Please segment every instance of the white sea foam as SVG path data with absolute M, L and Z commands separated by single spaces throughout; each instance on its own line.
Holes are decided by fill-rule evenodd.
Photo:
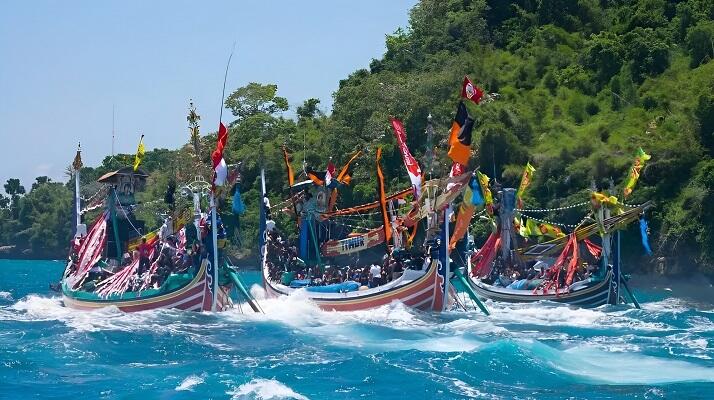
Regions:
M 177 391 L 192 391 L 194 387 L 204 382 L 204 378 L 196 375 L 190 375 L 184 379 L 175 389 Z
M 239 400 L 248 399 L 271 400 L 286 399 L 307 400 L 307 397 L 296 392 L 279 381 L 272 379 L 254 379 L 240 386 L 234 390 L 227 393 L 232 396 L 232 399 Z
M 526 346 L 541 354 L 539 358 L 546 360 L 553 367 L 566 373 L 580 378 L 587 382 L 620 385 L 647 384 L 664 384 L 682 382 L 714 382 L 714 368 L 679 360 L 668 359 L 631 353 L 612 353 L 604 351 L 593 346 L 584 345 L 561 351 L 553 349 L 543 350 L 544 344 L 532 344 Z
M 491 394 L 484 393 L 462 381 L 458 379 L 453 379 L 452 381 L 457 390 L 458 395 L 464 395 L 470 398 L 489 399 L 494 400 L 498 400 L 502 398 L 498 396 Z
M 11 293 L 6 291 L 0 291 L 0 299 L 5 300 L 11 301 L 13 299 Z

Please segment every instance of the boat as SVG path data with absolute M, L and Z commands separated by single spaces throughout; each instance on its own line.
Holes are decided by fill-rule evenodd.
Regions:
M 209 183 L 200 176 L 182 186 L 182 193 L 193 199 L 193 210 L 169 211 L 161 228 L 154 231 L 146 231 L 145 222 L 136 218 L 133 211 L 138 205 L 134 195 L 145 187 L 148 174 L 138 167 L 143 156 L 143 142 L 140 142 L 135 164 L 104 174 L 97 181 L 102 187 L 93 198 L 100 200 L 82 211 L 80 192 L 81 147 L 77 152 L 73 166 L 75 176 L 76 232 L 70 251 L 68 262 L 58 288 L 61 292 L 64 305 L 69 308 L 88 311 L 106 307 L 113 307 L 125 313 L 168 308 L 192 311 L 224 311 L 233 307 L 232 290 L 245 300 L 255 312 L 262 312 L 257 302 L 249 293 L 223 250 L 225 230 L 217 213 L 216 181 Z M 83 212 L 103 208 L 89 230 L 80 222 Z M 210 192 L 210 213 L 201 212 L 200 197 Z M 224 133 L 223 147 L 227 138 L 227 131 L 222 123 L 220 133 Z
M 299 293 L 325 311 L 355 311 L 371 309 L 397 302 L 415 309 L 440 312 L 451 306 L 456 295 L 450 283 L 448 236 L 448 216 L 450 202 L 464 190 L 466 181 L 463 177 L 428 181 L 421 186 L 422 196 L 409 207 L 409 212 L 399 215 L 392 203 L 414 195 L 412 187 L 388 196 L 384 194 L 382 173 L 379 164 L 381 150 L 377 149 L 377 169 L 380 186 L 377 201 L 337 211 L 333 209 L 336 188 L 329 188 L 321 177 L 290 185 L 292 209 L 300 220 L 297 253 L 288 258 L 299 261 L 298 269 L 304 272 L 302 276 L 295 276 L 296 267 L 280 257 L 282 238 L 266 220 L 270 211 L 265 204 L 261 204 L 260 216 L 261 220 L 260 260 L 264 287 L 269 297 L 287 296 Z M 331 284 L 322 282 L 321 276 L 331 270 L 342 272 L 335 267 L 336 260 L 372 251 L 379 255 L 381 245 L 384 252 L 382 271 L 392 263 L 404 263 L 403 272 L 392 280 L 376 286 L 347 280 Z M 334 235 L 332 228 L 336 217 L 374 211 L 379 210 L 382 225 L 373 228 L 364 233 L 344 232 Z M 422 249 L 409 251 L 405 248 L 404 229 L 416 229 L 421 219 L 429 220 Z M 285 156 L 290 182 L 292 173 L 286 151 Z M 366 272 L 360 267 L 357 273 L 364 281 Z M 263 196 L 265 196 L 265 177 L 261 172 Z M 341 186 L 342 173 L 335 178 Z
M 620 240 L 621 230 L 631 223 L 638 220 L 652 204 L 648 203 L 623 208 L 622 204 L 618 205 L 618 212 L 612 216 L 611 204 L 592 202 L 596 207 L 592 211 L 593 222 L 587 223 L 588 217 L 568 235 L 560 234 L 557 238 L 518 248 L 518 228 L 513 221 L 519 221 L 515 207 L 515 189 L 507 188 L 500 192 L 500 212 L 498 216 L 498 228 L 480 249 L 468 257 L 467 274 L 460 274 L 464 284 L 478 297 L 500 302 L 521 303 L 548 301 L 586 308 L 597 307 L 606 304 L 616 305 L 626 302 L 625 293 L 638 308 L 638 303 L 628 286 L 626 276 L 622 273 L 620 255 Z M 540 264 L 538 276 L 549 276 L 545 278 L 522 279 L 505 286 L 501 282 L 505 266 L 511 266 L 522 271 L 527 264 L 534 265 Z M 593 270 L 580 279 L 574 279 L 575 270 L 582 268 L 588 270 Z M 593 236 L 600 236 L 600 246 L 588 239 Z

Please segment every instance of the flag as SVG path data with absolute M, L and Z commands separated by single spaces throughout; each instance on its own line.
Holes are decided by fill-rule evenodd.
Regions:
M 219 129 L 217 137 L 217 145 L 211 156 L 214 170 L 213 186 L 220 186 L 225 183 L 227 176 L 227 166 L 223 156 L 223 152 L 228 139 L 228 130 L 222 122 L 219 125 Z
M 518 208 L 523 208 L 523 204 L 522 197 L 525 190 L 528 187 L 532 180 L 533 174 L 535 172 L 535 168 L 528 162 L 525 167 L 519 187 L 516 194 Z
M 325 184 L 325 172 L 320 172 L 310 169 L 306 171 L 306 173 L 308 177 L 315 185 L 320 186 L 324 186 Z
M 361 150 L 358 150 L 342 168 L 340 172 L 337 176 L 337 181 L 342 184 L 347 185 L 351 182 L 351 176 L 349 167 L 354 160 L 361 154 Z
M 142 133 L 140 140 L 135 157 L 135 158 L 133 166 L 133 170 L 136 172 L 144 156 L 145 152 L 145 147 L 143 143 L 143 140 L 144 136 Z
M 475 206 L 463 202 L 460 206 L 452 236 L 451 237 L 449 243 L 449 249 L 451 250 L 455 249 L 458 241 L 461 240 L 468 230 L 469 225 L 475 211 Z
M 462 98 L 466 98 L 472 101 L 478 105 L 483 96 L 483 90 L 473 84 L 469 78 L 466 75 L 464 78 L 461 95 Z
M 559 238 L 565 236 L 561 229 L 554 225 L 547 223 L 538 223 L 537 226 L 537 234 L 543 236 L 547 236 L 555 238 Z
M 391 225 L 389 216 L 387 212 L 387 207 L 385 190 L 384 185 L 384 175 L 381 168 L 380 163 L 382 151 L 381 147 L 377 147 L 376 161 L 377 177 L 379 202 L 380 202 L 381 211 L 383 222 L 383 226 L 385 238 L 385 242 L 388 247 L 391 240 L 392 231 L 391 230 Z
M 648 236 L 648 232 L 649 228 L 648 223 L 643 215 L 639 220 L 640 229 L 641 237 L 641 241 L 644 249 L 647 255 L 650 256 L 653 254 L 649 243 Z
M 394 118 L 389 118 L 402 156 L 403 161 L 408 173 L 411 182 L 414 189 L 415 199 L 419 199 L 421 192 L 421 186 L 422 172 L 416 159 L 411 154 L 406 142 L 406 132 L 401 121 Z
M 290 163 L 289 156 L 287 150 L 285 146 L 283 146 L 284 160 L 287 172 L 289 187 L 292 187 L 294 184 L 294 173 Z
M 336 168 L 333 162 L 332 161 L 332 157 L 328 162 L 325 174 L 325 185 L 328 187 L 332 188 L 336 186 L 338 182 L 333 178 L 336 178 Z
M 632 192 L 639 178 L 641 170 L 644 166 L 646 162 L 652 157 L 645 153 L 642 148 L 638 148 L 632 167 L 631 166 L 629 177 L 624 189 L 624 197 L 627 198 Z
M 481 188 L 482 194 L 484 200 L 484 204 L 488 211 L 492 214 L 493 212 L 493 198 L 491 192 L 489 188 L 489 177 L 477 170 L 477 175 L 479 183 Z
M 449 175 L 449 177 L 454 177 L 462 175 L 466 170 L 466 166 L 462 164 L 457 162 L 453 162 L 452 165 Z
M 235 191 L 233 196 L 232 207 L 232 212 L 236 215 L 241 215 L 245 213 L 246 209 L 241 197 L 240 190 L 240 185 L 236 183 L 235 187 Z
M 452 127 L 450 132 L 449 143 L 450 147 L 447 155 L 455 162 L 465 165 L 467 165 L 470 157 L 470 150 L 474 120 L 470 117 L 463 101 L 460 101 L 458 106 L 456 115 L 452 123 Z
M 469 182 L 469 186 L 471 194 L 471 203 L 475 206 L 483 205 L 485 202 L 482 192 L 483 193 L 476 176 L 472 176 Z

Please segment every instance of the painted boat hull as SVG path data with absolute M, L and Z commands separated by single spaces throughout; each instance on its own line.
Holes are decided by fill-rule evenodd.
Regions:
M 342 293 L 326 293 L 311 292 L 304 289 L 294 289 L 269 281 L 267 267 L 263 266 L 263 281 L 266 292 L 269 297 L 285 296 L 300 290 L 323 311 L 353 311 L 366 310 L 390 304 L 394 302 L 400 302 L 409 307 L 429 311 L 442 311 L 444 307 L 444 288 L 445 280 L 439 272 L 439 264 L 438 260 L 432 260 L 427 270 L 422 276 L 400 285 L 399 279 L 390 284 L 367 290 Z M 445 300 L 450 303 L 451 295 Z
M 185 285 L 168 292 L 143 297 L 139 296 L 128 299 L 116 298 L 108 298 L 84 299 L 79 297 L 78 292 L 69 290 L 63 284 L 63 302 L 66 307 L 79 310 L 89 311 L 107 307 L 115 307 L 124 312 L 134 312 L 158 309 L 178 309 L 192 311 L 212 311 L 212 294 L 207 275 L 207 262 L 204 260 L 196 276 Z M 231 286 L 219 286 L 216 309 L 218 311 L 226 310 L 233 305 L 229 295 Z
M 557 294 L 552 290 L 544 294 L 540 291 L 507 289 L 486 284 L 470 276 L 468 278 L 469 284 L 476 294 L 481 297 L 495 301 L 514 303 L 525 303 L 541 301 L 549 301 L 587 308 L 597 307 L 608 303 L 612 278 L 612 272 L 608 271 L 606 277 L 599 281 L 588 283 L 570 292 L 566 289 L 560 289 Z

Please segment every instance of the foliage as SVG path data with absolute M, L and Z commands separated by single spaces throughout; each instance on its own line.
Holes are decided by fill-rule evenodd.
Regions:
M 383 148 L 383 166 L 391 191 L 409 185 L 388 119 L 392 115 L 404 121 L 409 148 L 422 161 L 429 148 L 435 148 L 436 158 L 426 174 L 446 174 L 451 162 L 446 156 L 446 141 L 459 97 L 461 79 L 467 75 L 488 92 L 498 92 L 498 100 L 467 107 L 475 120 L 472 164 L 506 185 L 517 185 L 522 165 L 529 160 L 537 169 L 525 199 L 529 207 L 553 207 L 585 201 L 592 186 L 609 190 L 612 184 L 619 198 L 635 150 L 640 146 L 652 155 L 629 202 L 656 201 L 651 215 L 652 243 L 659 255 L 675 255 L 689 264 L 685 267 L 714 274 L 714 216 L 708 210 L 714 188 L 714 96 L 713 28 L 714 6 L 710 0 L 635 0 L 631 1 L 565 0 L 422 0 L 410 11 L 409 26 L 386 36 L 386 53 L 340 81 L 329 116 L 320 112 L 318 99 L 310 99 L 298 108 L 296 120 L 280 116 L 289 106 L 274 84 L 251 83 L 232 92 L 224 103 L 236 118 L 230 125 L 226 161 L 241 164 L 240 190 L 248 211 L 232 224 L 240 227 L 240 241 L 234 241 L 244 256 L 254 253 L 257 234 L 260 165 L 265 166 L 269 197 L 275 206 L 289 195 L 280 147 L 287 145 L 298 180 L 304 179 L 303 166 L 322 170 L 331 155 L 338 167 L 356 150 L 365 151 L 355 164 L 352 185 L 340 191 L 338 207 L 374 200 L 375 193 L 374 156 L 377 145 Z M 146 205 L 146 219 L 166 210 L 161 200 L 170 179 L 185 183 L 198 173 L 210 178 L 210 152 L 215 146 L 215 133 L 201 137 L 198 156 L 187 145 L 175 151 L 157 149 L 146 154 L 143 166 L 151 175 L 149 188 L 138 196 Z M 0 199 L 0 243 L 18 243 L 18 236 L 30 241 L 32 233 L 13 234 L 28 229 L 29 215 L 53 212 L 29 205 L 21 212 L 25 198 L 60 188 L 55 183 L 41 183 L 23 198 L 17 181 L 8 188 L 9 200 Z M 99 167 L 82 169 L 82 186 L 88 188 L 99 175 L 130 163 L 123 155 L 105 159 Z M 628 245 L 624 254 L 630 260 L 645 265 L 639 248 Z M 277 213 L 278 223 L 290 235 L 294 235 L 293 224 L 286 213 Z M 427 116 L 431 115 L 435 136 L 430 141 L 426 134 Z M 574 224 L 583 216 L 565 213 L 562 222 Z M 491 226 L 481 225 L 473 232 L 483 240 Z M 231 197 L 227 192 L 220 209 L 229 214 Z M 46 221 L 60 230 L 56 217 Z

